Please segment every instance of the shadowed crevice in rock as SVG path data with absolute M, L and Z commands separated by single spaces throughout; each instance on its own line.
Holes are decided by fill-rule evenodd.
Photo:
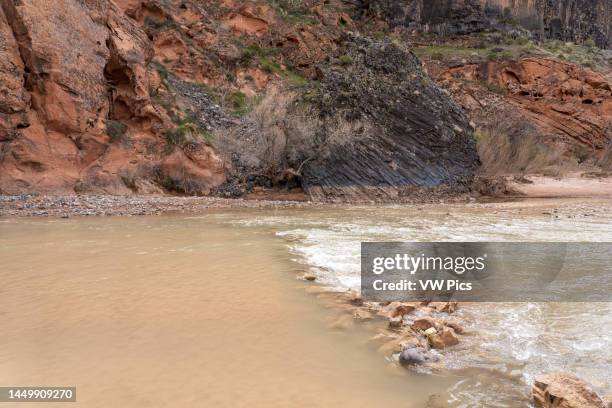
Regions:
M 28 34 L 27 29 L 15 7 L 13 2 L 6 0 L 1 0 L 0 5 L 7 21 L 7 25 L 11 30 L 16 43 L 24 70 L 23 74 L 25 87 L 31 89 L 33 81 L 29 80 L 30 75 L 36 76 L 43 73 L 44 60 L 41 60 L 34 55 L 32 49 L 31 39 Z

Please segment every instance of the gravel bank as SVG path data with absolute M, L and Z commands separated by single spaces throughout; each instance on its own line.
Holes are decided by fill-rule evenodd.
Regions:
M 168 212 L 178 212 L 191 213 L 213 208 L 242 208 L 301 207 L 315 205 L 307 202 L 257 200 L 227 199 L 208 197 L 140 196 L 85 195 L 81 196 L 54 196 L 26 195 L 12 196 L 0 195 L 0 217 L 13 216 L 23 217 L 34 216 L 70 217 L 75 216 L 114 216 L 157 215 Z

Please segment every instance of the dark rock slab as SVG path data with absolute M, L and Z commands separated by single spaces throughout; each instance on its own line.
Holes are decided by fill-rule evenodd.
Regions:
M 312 102 L 322 119 L 315 154 L 304 160 L 302 185 L 313 199 L 323 201 L 362 200 L 379 201 L 398 200 L 415 193 L 414 187 L 433 189 L 442 186 L 465 187 L 470 183 L 479 164 L 473 133 L 465 114 L 423 71 L 418 57 L 388 41 L 379 42 L 357 36 L 352 36 L 346 40 L 342 55 L 321 70 L 321 78 Z

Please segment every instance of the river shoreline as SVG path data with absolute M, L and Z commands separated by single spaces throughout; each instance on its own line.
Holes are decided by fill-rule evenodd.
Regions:
M 155 196 L 75 195 L 71 196 L 41 195 L 0 195 L 0 217 L 55 217 L 64 218 L 88 216 L 144 216 L 170 214 L 200 214 L 210 210 L 227 209 L 295 209 L 318 208 L 377 207 L 400 207 L 420 210 L 437 209 L 445 209 L 451 213 L 456 207 L 475 211 L 492 210 L 519 214 L 532 212 L 551 216 L 551 218 L 579 218 L 593 216 L 597 213 L 609 209 L 612 200 L 596 195 L 580 197 L 532 197 L 528 196 L 510 197 L 485 197 L 460 200 L 456 199 L 422 203 L 329 203 L 306 201 L 231 199 L 211 197 Z
M 489 185 L 495 187 L 506 186 L 502 189 L 508 193 L 497 194 L 492 190 L 491 195 L 475 193 L 416 195 L 409 200 L 400 200 L 396 202 L 350 202 L 338 203 L 309 201 L 304 194 L 292 194 L 271 190 L 249 195 L 245 198 L 225 198 L 205 196 L 136 195 L 101 195 L 95 194 L 73 195 L 48 195 L 44 194 L 0 195 L 0 216 L 29 217 L 118 216 L 159 215 L 169 213 L 199 213 L 212 209 L 257 208 L 265 209 L 274 208 L 301 208 L 347 206 L 384 206 L 395 205 L 408 207 L 451 206 L 460 206 L 514 208 L 553 207 L 566 204 L 593 201 L 612 202 L 612 178 L 606 176 L 594 177 L 576 173 L 563 178 L 557 178 L 532 175 L 518 179 L 509 177 L 497 179 L 497 184 Z M 583 213 L 579 207 L 576 214 L 572 214 L 573 208 L 566 214 L 579 216 Z
M 59 217 L 88 216 L 134 216 L 157 215 L 168 213 L 196 213 L 211 209 L 248 208 L 293 208 L 318 205 L 312 202 L 229 199 L 210 197 L 151 196 L 80 195 L 68 196 L 42 195 L 24 195 L 14 196 L 0 195 L 0 216 L 29 217 Z

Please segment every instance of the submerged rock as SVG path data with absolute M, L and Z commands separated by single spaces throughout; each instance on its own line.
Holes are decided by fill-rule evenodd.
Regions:
M 450 301 L 452 302 L 434 302 L 429 304 L 430 307 L 432 307 L 439 312 L 444 312 L 450 314 L 454 313 L 456 311 L 458 303 L 454 301 Z
M 456 332 L 454 333 L 463 334 L 465 333 L 465 330 L 463 326 L 457 322 L 452 320 L 448 320 L 443 322 L 444 325 L 451 328 Z
M 536 407 L 541 408 L 606 408 L 604 401 L 594 392 L 589 387 L 586 383 L 575 376 L 567 373 L 554 373 L 538 376 L 535 381 L 532 390 L 533 399 Z
M 403 323 L 403 319 L 402 316 L 398 316 L 394 317 L 391 317 L 388 319 L 389 323 L 389 327 L 394 328 L 401 327 Z
M 316 276 L 312 274 L 305 274 L 301 277 L 305 280 L 308 281 L 314 281 L 316 280 Z

